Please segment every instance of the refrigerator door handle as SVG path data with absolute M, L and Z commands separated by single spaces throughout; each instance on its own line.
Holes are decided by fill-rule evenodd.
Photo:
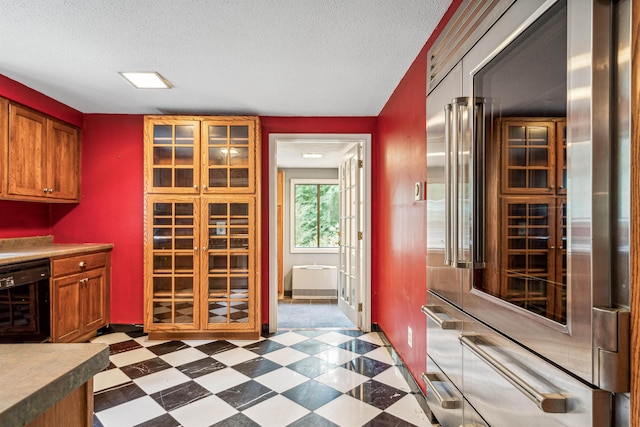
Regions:
M 451 120 L 452 108 L 451 104 L 447 104 L 444 108 L 445 123 L 444 136 L 444 149 L 445 153 L 444 172 L 444 190 L 445 227 L 445 242 L 444 265 L 453 266 L 452 253 L 452 228 L 451 217 L 452 213 L 451 208 L 452 197 L 451 192 L 451 172 L 452 150 L 451 141 Z

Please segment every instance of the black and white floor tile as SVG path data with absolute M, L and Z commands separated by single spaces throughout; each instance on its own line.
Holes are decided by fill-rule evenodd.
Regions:
M 92 341 L 110 344 L 110 366 L 94 378 L 95 405 L 94 426 L 113 427 L 140 426 L 167 427 L 226 426 L 431 426 L 429 419 L 419 404 L 420 393 L 412 392 L 379 333 L 365 333 L 355 330 L 310 330 L 285 331 L 254 341 L 212 341 L 196 340 L 174 341 L 151 341 L 141 332 L 118 332 L 102 335 Z

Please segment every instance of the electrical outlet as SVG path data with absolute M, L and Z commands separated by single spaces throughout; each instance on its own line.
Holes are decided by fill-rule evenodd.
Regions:
M 408 327 L 408 344 L 412 349 L 412 328 L 410 327 Z

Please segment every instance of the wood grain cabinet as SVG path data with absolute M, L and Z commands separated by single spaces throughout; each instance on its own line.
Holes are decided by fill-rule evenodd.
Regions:
M 0 196 L 7 199 L 54 202 L 79 202 L 81 146 L 79 129 L 27 108 L 4 100 L 0 107 L 0 117 L 6 118 L 6 129 L 0 128 L 3 133 L 3 141 L 6 148 L 3 151 L 4 172 L 2 177 L 3 183 Z
M 145 329 L 151 338 L 205 337 L 210 338 L 258 338 L 261 331 L 259 277 L 259 216 L 257 209 L 260 200 L 258 176 L 259 142 L 259 120 L 254 117 L 183 117 L 147 116 L 145 126 Z
M 85 341 L 95 335 L 96 331 L 109 323 L 110 277 L 110 251 L 102 251 L 75 256 L 52 259 L 51 264 L 52 269 L 51 288 L 51 334 L 52 342 L 64 342 Z

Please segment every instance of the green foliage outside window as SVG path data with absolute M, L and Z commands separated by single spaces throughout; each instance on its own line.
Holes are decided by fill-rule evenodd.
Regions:
M 339 192 L 338 185 L 332 184 L 295 184 L 294 188 L 295 218 L 295 247 L 302 248 L 336 248 L 338 244 L 339 212 Z

